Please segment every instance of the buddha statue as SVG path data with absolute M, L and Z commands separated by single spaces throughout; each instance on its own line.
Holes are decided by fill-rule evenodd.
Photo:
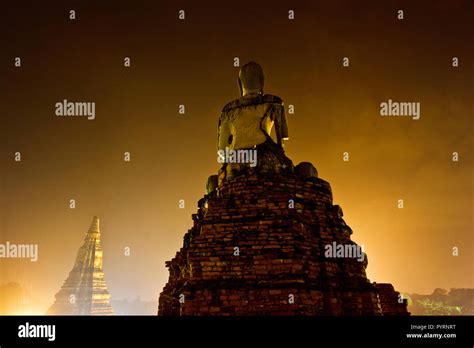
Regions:
M 254 167 L 257 172 L 274 172 L 278 173 L 287 170 L 294 170 L 291 161 L 284 154 L 284 141 L 288 139 L 288 129 L 283 102 L 279 97 L 264 93 L 264 86 L 265 78 L 262 67 L 257 62 L 249 62 L 241 67 L 238 79 L 240 98 L 234 100 L 225 105 L 219 118 L 217 148 L 219 156 L 223 165 L 219 173 L 219 183 L 224 179 L 229 178 L 244 170 Z M 253 158 L 251 153 L 247 156 L 246 151 L 256 151 L 256 163 L 246 163 L 245 158 Z M 271 135 L 274 128 L 274 136 Z

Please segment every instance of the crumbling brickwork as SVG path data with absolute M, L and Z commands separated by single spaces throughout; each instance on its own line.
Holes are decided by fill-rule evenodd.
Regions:
M 349 239 L 352 231 L 343 221 L 341 207 L 333 205 L 331 188 L 328 182 L 315 177 L 309 177 L 293 173 L 281 175 L 246 173 L 224 181 L 218 188 L 200 200 L 197 214 L 193 214 L 194 226 L 185 234 L 183 247 L 177 252 L 176 257 L 166 263 L 170 273 L 169 280 L 159 297 L 159 315 L 339 315 L 349 316 L 360 315 L 382 315 L 386 305 L 390 313 L 406 313 L 406 304 L 398 307 L 387 299 L 391 297 L 389 289 L 383 287 L 381 303 L 378 288 L 367 279 L 365 271 L 367 259 L 361 262 L 354 258 L 330 258 L 325 256 L 325 246 L 334 242 L 341 245 L 356 244 Z
M 392 284 L 374 283 L 378 293 L 383 315 L 408 315 L 407 308 L 407 301 L 402 298 L 400 293 L 395 291 Z

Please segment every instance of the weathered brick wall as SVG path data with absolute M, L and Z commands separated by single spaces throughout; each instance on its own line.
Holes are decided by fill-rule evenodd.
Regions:
M 407 300 L 400 297 L 400 293 L 395 291 L 392 284 L 380 283 L 374 283 L 375 286 L 379 295 L 380 304 L 384 315 L 409 315 L 407 308 Z
M 169 280 L 159 298 L 159 315 L 382 315 L 377 289 L 368 280 L 365 272 L 366 262 L 360 262 L 353 258 L 327 258 L 324 254 L 324 246 L 333 242 L 340 244 L 354 243 L 350 240 L 351 231 L 342 218 L 342 209 L 332 204 L 331 186 L 324 180 L 299 176 L 295 174 L 275 175 L 263 175 L 254 173 L 235 177 L 222 183 L 219 188 L 200 200 L 198 213 L 193 215 L 194 226 L 185 234 L 183 246 L 173 259 L 166 264 L 170 272 Z M 294 208 L 289 203 L 290 199 L 294 201 Z M 239 255 L 234 254 L 238 246 Z

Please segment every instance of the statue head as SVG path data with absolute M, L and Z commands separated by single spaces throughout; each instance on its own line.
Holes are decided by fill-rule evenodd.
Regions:
M 242 66 L 239 72 L 238 82 L 241 96 L 251 93 L 258 93 L 263 94 L 264 81 L 265 79 L 262 67 L 258 63 L 251 61 Z

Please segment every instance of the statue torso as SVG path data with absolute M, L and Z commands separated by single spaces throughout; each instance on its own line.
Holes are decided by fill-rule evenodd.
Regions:
M 275 114 L 281 113 L 283 108 L 282 101 L 279 97 L 267 94 L 265 95 L 248 95 L 235 100 L 229 103 L 224 107 L 219 120 L 218 135 L 218 149 L 222 150 L 227 147 L 230 149 L 243 149 L 250 148 L 263 143 L 270 137 L 271 132 L 275 118 Z

